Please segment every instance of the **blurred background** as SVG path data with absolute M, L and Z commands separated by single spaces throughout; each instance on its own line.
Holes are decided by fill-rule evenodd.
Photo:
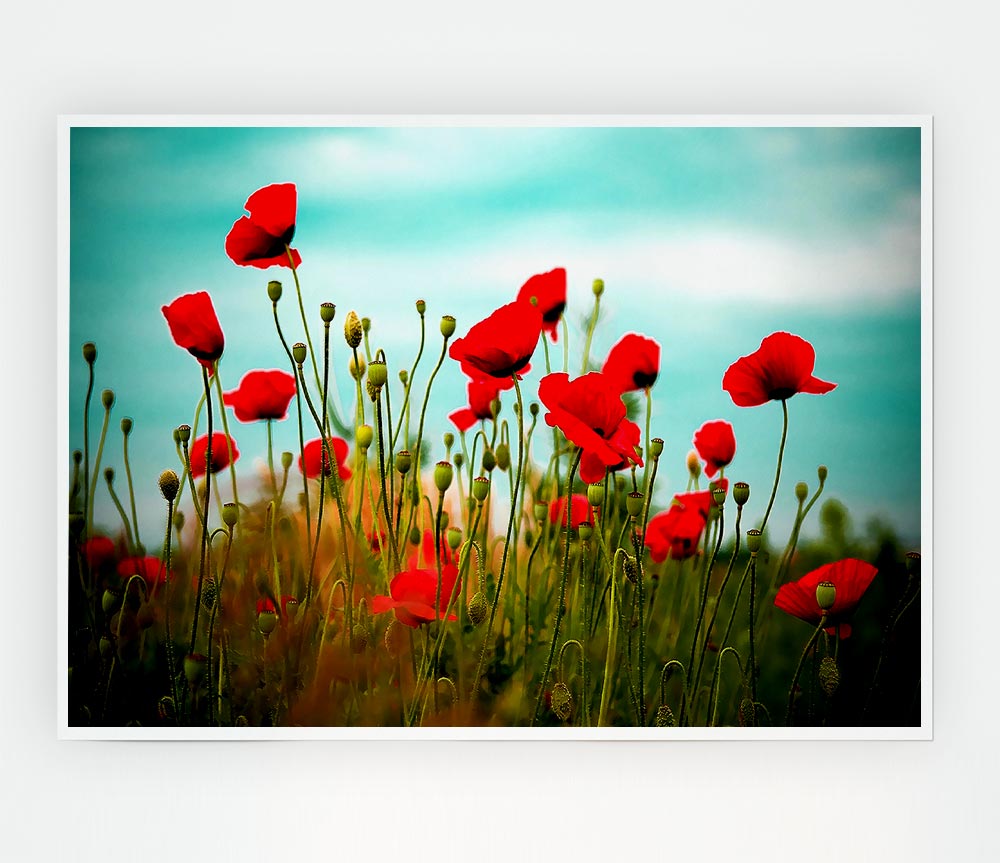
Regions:
M 285 368 L 265 288 L 274 277 L 287 287 L 279 308 L 289 341 L 303 339 L 290 270 L 238 267 L 224 253 L 224 239 L 252 191 L 274 182 L 294 182 L 299 190 L 295 248 L 303 258 L 299 273 L 314 340 L 320 339 L 319 302 L 337 304 L 332 353 L 342 417 L 353 416 L 353 388 L 341 326 L 349 309 L 372 319 L 371 347 L 387 350 L 395 409 L 402 401 L 395 371 L 411 365 L 419 342 L 418 297 L 427 302 L 428 343 L 413 389 L 418 401 L 440 349 L 439 316 L 456 316 L 459 336 L 498 305 L 510 301 L 528 276 L 559 266 L 567 268 L 570 372 L 578 374 L 594 277 L 607 284 L 591 353 L 598 364 L 625 331 L 642 332 L 662 344 L 661 375 L 654 388 L 652 435 L 665 439 L 655 503 L 663 505 L 687 484 L 684 461 L 694 432 L 705 420 L 726 419 L 734 425 L 738 453 L 726 476 L 752 484 L 749 514 L 759 520 L 770 490 L 781 429 L 779 404 L 737 409 L 720 385 L 726 368 L 777 329 L 808 339 L 816 348 L 816 375 L 839 385 L 827 396 L 800 395 L 789 402 L 790 424 L 782 482 L 771 523 L 776 543 L 784 543 L 795 513 L 794 482 L 816 487 L 817 465 L 830 468 L 824 498 L 837 498 L 846 509 L 849 530 L 892 531 L 908 549 L 920 546 L 920 130 L 907 128 L 405 128 L 73 128 L 71 135 L 69 448 L 83 448 L 82 418 L 87 372 L 79 347 L 88 340 L 99 347 L 90 437 L 94 448 L 101 419 L 100 390 L 109 386 L 117 396 L 102 464 L 116 467 L 118 493 L 125 491 L 119 418 L 135 420 L 129 447 L 144 544 L 158 550 L 165 507 L 155 482 L 161 469 L 177 466 L 172 428 L 192 420 L 201 388 L 200 366 L 172 341 L 160 308 L 182 293 L 209 290 L 227 339 L 220 379 L 228 391 L 252 368 Z M 466 404 L 465 382 L 456 363 L 447 359 L 432 392 L 427 424 L 434 458 L 442 457 L 448 412 Z M 230 414 L 243 500 L 262 473 L 266 451 L 265 426 L 239 423 Z M 116 533 L 119 519 L 106 494 L 98 492 L 94 523 Z M 275 450 L 297 450 L 297 428 L 293 419 L 275 425 Z M 545 360 L 538 350 L 523 392 L 534 401 Z M 815 510 L 802 534 L 818 535 L 821 523 Z M 552 363 L 562 368 L 562 336 Z M 536 453 L 543 457 L 545 434 L 538 434 Z

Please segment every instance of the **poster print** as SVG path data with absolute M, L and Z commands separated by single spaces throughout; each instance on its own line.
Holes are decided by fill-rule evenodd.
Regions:
M 62 718 L 67 736 L 278 736 L 351 729 L 556 736 L 919 736 L 928 730 L 929 572 L 920 568 L 929 526 L 926 413 L 929 401 L 929 120 L 641 120 L 318 120 L 257 123 L 81 118 L 63 126 L 63 208 L 66 483 Z

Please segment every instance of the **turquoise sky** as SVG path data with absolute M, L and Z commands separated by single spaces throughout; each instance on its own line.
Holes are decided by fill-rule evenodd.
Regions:
M 164 506 L 155 484 L 161 469 L 176 466 L 171 429 L 191 420 L 201 384 L 198 364 L 173 343 L 159 308 L 184 292 L 209 290 L 227 339 L 221 375 L 227 390 L 250 368 L 285 367 L 264 286 L 271 277 L 286 283 L 281 320 L 292 339 L 302 338 L 289 270 L 239 268 L 224 255 L 223 240 L 252 191 L 273 182 L 296 182 L 299 198 L 296 238 L 305 304 L 319 334 L 318 303 L 336 302 L 334 357 L 342 405 L 353 407 L 341 326 L 350 308 L 373 319 L 372 346 L 385 348 L 392 370 L 411 365 L 420 335 L 413 300 L 425 298 L 430 342 L 416 383 L 420 394 L 440 346 L 436 323 L 443 313 L 458 318 L 458 335 L 513 295 L 530 275 L 563 265 L 569 276 L 570 371 L 579 373 L 583 321 L 592 307 L 591 281 L 600 276 L 607 286 L 592 353 L 600 362 L 624 331 L 639 331 L 661 342 L 663 363 L 654 394 L 653 434 L 666 439 L 658 501 L 685 487 L 684 461 L 694 430 L 705 420 L 723 418 L 734 424 L 739 450 L 727 476 L 751 482 L 751 516 L 760 517 L 770 488 L 781 425 L 779 405 L 737 409 L 720 386 L 726 367 L 776 329 L 797 333 L 816 346 L 816 375 L 840 385 L 827 396 L 800 395 L 789 402 L 790 428 L 782 485 L 772 520 L 776 542 L 786 535 L 794 509 L 793 484 L 801 479 L 815 487 L 817 464 L 829 465 L 828 494 L 846 503 L 857 527 L 874 514 L 888 520 L 913 544 L 920 539 L 920 131 L 914 128 L 409 128 L 75 128 L 71 134 L 70 447 L 81 448 L 86 369 L 79 348 L 88 339 L 98 344 L 97 388 L 112 387 L 118 398 L 104 461 L 124 480 L 118 419 L 127 414 L 136 422 L 130 445 L 144 542 L 158 547 Z M 464 377 L 449 359 L 432 394 L 428 423 L 434 443 L 449 428 L 446 413 L 465 404 Z M 264 426 L 238 424 L 230 414 L 241 482 L 249 489 L 266 450 Z M 276 449 L 297 449 L 297 427 L 291 421 L 275 428 Z M 102 493 L 95 520 L 115 529 L 118 515 Z M 539 350 L 524 395 L 535 399 L 544 361 Z M 561 341 L 552 360 L 562 368 Z M 100 423 L 99 395 L 91 424 Z

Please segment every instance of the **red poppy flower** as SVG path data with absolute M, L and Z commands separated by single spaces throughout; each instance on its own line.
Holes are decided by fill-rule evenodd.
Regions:
M 480 420 L 492 419 L 492 401 L 498 397 L 500 390 L 498 378 L 484 378 L 470 381 L 467 388 L 469 403 L 469 407 L 460 409 L 449 414 L 449 418 L 462 433 L 467 430 Z
M 695 433 L 693 439 L 693 444 L 702 460 L 706 461 L 705 472 L 706 476 L 711 477 L 720 469 L 731 463 L 736 451 L 736 441 L 732 425 L 722 420 L 715 420 L 703 424 Z
M 592 523 L 594 519 L 593 511 L 585 494 L 573 494 L 571 511 L 572 523 L 572 528 L 577 529 L 581 523 L 586 522 Z M 549 509 L 549 517 L 552 524 L 560 524 L 565 528 L 567 521 L 567 502 L 565 496 L 551 502 Z
M 282 370 L 273 369 L 248 371 L 241 380 L 238 388 L 224 394 L 224 404 L 233 408 L 236 418 L 243 423 L 269 419 L 282 420 L 286 418 L 289 404 L 296 391 L 296 380 L 291 374 Z
M 97 535 L 88 539 L 82 543 L 80 549 L 83 556 L 91 570 L 99 569 L 114 560 L 116 553 L 115 543 L 107 536 Z
M 530 302 L 534 298 L 542 315 L 542 329 L 551 335 L 553 342 L 558 341 L 558 325 L 566 305 L 567 281 L 565 268 L 557 268 L 548 272 L 535 275 L 528 279 L 517 293 L 517 301 Z
M 458 569 L 454 564 L 443 566 L 440 593 L 440 607 L 435 611 L 438 589 L 437 569 L 409 569 L 396 575 L 390 583 L 390 596 L 378 595 L 373 598 L 372 610 L 375 615 L 392 609 L 400 623 L 413 628 L 436 619 L 442 619 L 450 600 L 454 606 L 453 594 L 457 591 Z M 447 620 L 457 620 L 457 615 L 450 613 Z
M 436 570 L 436 560 L 434 546 L 434 532 L 430 530 L 425 530 L 420 544 L 407 558 L 406 564 L 409 569 L 431 568 Z M 440 550 L 442 565 L 454 563 L 454 556 L 446 541 L 445 533 L 442 531 Z
M 542 326 L 542 315 L 538 308 L 531 304 L 516 301 L 500 307 L 488 317 L 471 328 L 465 337 L 454 340 L 449 349 L 449 356 L 460 362 L 462 371 L 474 380 L 485 377 L 509 378 L 515 373 L 524 371 L 530 360 L 539 338 Z
M 222 356 L 224 348 L 224 337 L 211 298 L 207 292 L 201 291 L 180 296 L 168 305 L 162 307 L 161 310 L 167 322 L 173 339 L 177 345 L 187 350 L 198 359 L 201 364 L 211 371 L 214 363 Z
M 649 520 L 644 538 L 645 545 L 649 548 L 652 560 L 658 564 L 669 557 L 676 560 L 688 559 L 696 554 L 701 536 L 707 522 L 707 510 L 702 509 L 702 499 L 691 499 L 692 495 L 678 495 L 669 509 L 658 514 Z M 694 494 L 707 495 L 708 491 Z
M 206 434 L 196 439 L 191 446 L 189 455 L 191 466 L 191 473 L 193 477 L 198 478 L 206 473 L 208 451 L 208 435 Z M 226 435 L 222 432 L 214 432 L 212 436 L 211 469 L 213 474 L 228 467 L 230 463 L 229 452 Z M 239 455 L 235 440 L 230 437 L 232 449 L 232 462 L 238 461 Z
M 620 394 L 629 391 L 646 389 L 654 384 L 658 376 L 660 359 L 660 347 L 657 341 L 635 333 L 627 333 L 611 349 L 602 369 L 615 390 Z
M 579 472 L 581 480 L 585 482 L 598 482 L 603 479 L 607 469 L 618 470 L 632 462 L 642 467 L 643 462 L 635 449 L 641 438 L 639 427 L 626 418 L 626 410 L 621 398 L 612 388 L 604 374 L 593 372 L 570 381 L 566 373 L 554 373 L 542 378 L 539 387 L 539 397 L 548 409 L 545 418 L 548 426 L 560 428 L 567 438 L 582 449 Z
M 367 535 L 372 553 L 377 555 L 381 553 L 388 539 L 388 534 L 383 530 L 380 529 L 376 532 L 367 533 Z
M 295 184 L 286 183 L 269 185 L 254 192 L 246 201 L 245 208 L 251 215 L 242 217 L 235 222 L 225 241 L 226 254 L 237 264 L 265 269 L 274 266 L 290 266 L 286 249 L 295 232 L 296 204 L 297 195 Z M 291 248 L 290 252 L 295 268 L 301 264 L 301 258 L 298 251 Z
M 328 477 L 330 472 L 327 454 L 320 437 L 304 444 L 304 460 L 305 468 L 304 472 L 309 479 L 319 477 L 322 468 Z M 338 475 L 343 482 L 351 478 L 352 472 L 345 464 L 349 451 L 348 443 L 341 438 L 331 437 L 329 441 L 330 447 L 338 465 Z M 299 470 L 303 473 L 303 455 L 300 455 L 298 460 Z
M 802 337 L 784 332 L 776 332 L 764 338 L 758 350 L 737 360 L 725 373 L 721 387 L 729 393 L 734 403 L 740 407 L 758 406 L 770 400 L 785 400 L 798 393 L 824 394 L 834 389 L 837 385 L 817 378 L 812 374 L 815 361 L 814 347 Z
M 140 575 L 145 581 L 147 586 L 151 587 L 158 583 L 166 583 L 167 572 L 160 559 L 154 556 L 133 556 L 125 559 L 120 562 L 117 568 L 118 574 L 124 581 L 134 575 Z
M 836 588 L 835 601 L 827 616 L 828 627 L 824 630 L 829 634 L 838 634 L 841 639 L 849 637 L 852 630 L 851 624 L 844 621 L 855 609 L 878 571 L 876 567 L 864 561 L 850 558 L 824 565 L 802 577 L 798 581 L 785 584 L 780 587 L 774 601 L 775 606 L 815 626 L 819 624 L 823 614 L 816 598 L 816 589 L 821 582 L 831 582 Z

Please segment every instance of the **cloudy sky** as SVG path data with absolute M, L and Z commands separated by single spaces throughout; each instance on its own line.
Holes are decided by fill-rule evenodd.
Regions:
M 735 426 L 739 450 L 728 476 L 748 481 L 762 509 L 770 488 L 781 425 L 781 407 L 736 408 L 720 385 L 727 366 L 777 329 L 797 333 L 816 346 L 816 375 L 840 385 L 827 396 L 800 395 L 789 402 L 790 426 L 782 488 L 773 522 L 776 537 L 790 525 L 795 480 L 815 485 L 816 465 L 829 465 L 828 494 L 846 503 L 857 526 L 875 514 L 889 521 L 912 543 L 920 537 L 920 132 L 904 128 L 75 128 L 71 134 L 70 363 L 69 436 L 71 449 L 81 447 L 86 368 L 78 348 L 89 339 L 99 346 L 97 387 L 116 391 L 115 420 L 127 414 L 136 422 L 130 449 L 140 502 L 140 532 L 151 549 L 159 543 L 161 504 L 154 484 L 160 469 L 177 465 L 170 431 L 191 418 L 201 385 L 199 366 L 171 341 L 160 307 L 182 293 L 209 290 L 227 339 L 221 375 L 227 390 L 250 368 L 285 367 L 264 286 L 271 277 L 291 283 L 289 270 L 240 268 L 224 255 L 224 238 L 253 190 L 273 182 L 294 182 L 298 189 L 297 250 L 307 311 L 328 300 L 337 304 L 335 362 L 342 405 L 353 405 L 340 326 L 350 308 L 373 319 L 372 347 L 384 347 L 392 368 L 411 365 L 419 335 L 414 299 L 425 298 L 432 339 L 417 382 L 420 394 L 438 348 L 437 319 L 444 313 L 458 318 L 458 335 L 514 294 L 529 275 L 563 265 L 569 274 L 570 369 L 578 372 L 592 279 L 602 277 L 607 287 L 592 352 L 600 360 L 625 331 L 643 332 L 662 343 L 662 374 L 654 390 L 653 434 L 665 438 L 662 497 L 684 488 L 684 461 L 694 430 L 704 421 L 723 417 Z M 435 385 L 428 422 L 434 442 L 450 427 L 445 415 L 465 402 L 458 364 L 448 361 Z M 240 451 L 239 473 L 250 485 L 265 451 L 264 427 L 231 420 Z M 289 422 L 275 431 L 276 449 L 296 449 L 297 431 Z M 293 339 L 302 338 L 296 309 L 282 301 L 283 322 Z M 104 460 L 122 473 L 120 435 L 115 435 Z M 96 521 L 114 527 L 117 515 L 102 496 Z M 539 354 L 524 394 L 533 399 L 542 362 Z

